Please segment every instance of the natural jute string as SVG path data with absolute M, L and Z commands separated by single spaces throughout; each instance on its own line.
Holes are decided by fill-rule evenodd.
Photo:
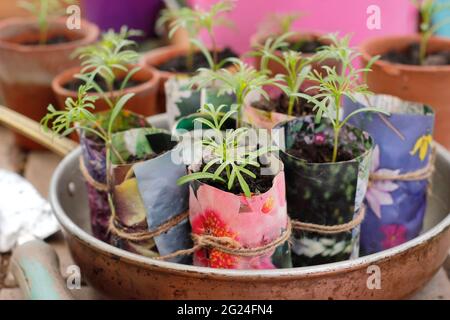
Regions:
M 433 173 L 435 168 L 436 150 L 436 146 L 433 144 L 432 149 L 428 163 L 425 167 L 415 171 L 397 175 L 373 173 L 369 176 L 371 181 L 381 181 L 385 180 L 394 181 L 417 181 L 430 179 Z
M 170 254 L 163 256 L 156 257 L 157 260 L 165 260 L 180 256 L 189 255 L 200 249 L 205 248 L 216 249 L 224 253 L 237 256 L 246 257 L 251 257 L 263 255 L 272 251 L 290 239 L 292 227 L 290 219 L 288 219 L 286 230 L 278 238 L 271 242 L 258 247 L 248 248 L 243 247 L 240 243 L 233 239 L 228 237 L 217 237 L 209 235 L 202 235 L 192 234 L 192 238 L 194 243 L 194 247 L 184 250 L 180 250 Z
M 90 174 L 88 170 L 85 165 L 84 160 L 82 156 L 80 156 L 79 161 L 79 165 L 81 172 L 87 183 L 99 191 L 106 192 L 108 191 L 108 188 L 106 184 L 96 181 Z
M 188 218 L 189 214 L 187 211 L 183 213 L 173 217 L 152 231 L 138 232 L 127 232 L 127 227 L 117 227 L 116 224 L 117 220 L 115 214 L 111 214 L 109 226 L 109 231 L 114 234 L 126 240 L 135 242 L 139 242 L 149 240 L 162 234 L 169 230 L 183 221 Z
M 306 223 L 298 221 L 292 221 L 292 226 L 294 230 L 314 232 L 322 234 L 336 234 L 352 230 L 356 227 L 361 224 L 365 216 L 365 206 L 362 206 L 359 211 L 357 215 L 354 219 L 347 223 L 338 225 L 321 225 L 309 223 Z

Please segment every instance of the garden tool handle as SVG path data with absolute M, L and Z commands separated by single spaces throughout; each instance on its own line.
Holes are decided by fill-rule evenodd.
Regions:
M 49 132 L 44 131 L 39 123 L 9 108 L 0 105 L 0 123 L 13 130 L 42 145 L 60 156 L 65 156 L 78 146 L 77 143 L 67 138 L 57 136 Z
M 65 281 L 60 272 L 60 266 L 58 257 L 54 249 L 46 243 L 40 240 L 34 240 L 25 243 L 17 247 L 14 251 L 10 263 L 11 271 L 25 298 L 33 300 L 73 300 L 74 296 L 70 292 Z

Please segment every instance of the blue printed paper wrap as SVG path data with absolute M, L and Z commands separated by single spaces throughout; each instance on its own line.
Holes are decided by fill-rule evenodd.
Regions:
M 358 96 L 355 102 L 347 98 L 344 102 L 344 117 L 361 107 L 375 107 L 390 112 L 389 116 L 372 113 L 360 113 L 351 118 L 350 123 L 369 133 L 375 141 L 371 172 L 380 175 L 389 176 L 416 172 L 417 170 L 427 167 L 432 149 L 431 145 L 434 122 L 434 113 L 432 109 L 424 105 L 405 101 L 386 95 L 375 95 L 370 97 Z M 367 213 L 361 229 L 361 253 L 370 254 L 397 246 L 417 236 L 421 232 L 426 206 L 428 181 L 371 180 L 366 195 Z

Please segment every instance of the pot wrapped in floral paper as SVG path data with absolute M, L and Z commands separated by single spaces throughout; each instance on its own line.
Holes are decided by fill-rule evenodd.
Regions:
M 370 97 L 357 96 L 354 102 L 346 98 L 344 105 L 344 110 L 346 114 L 372 106 L 388 111 L 392 115 L 388 116 L 363 114 L 357 115 L 350 120 L 352 124 L 368 132 L 373 138 L 376 145 L 373 155 L 370 184 L 366 195 L 367 215 L 362 225 L 361 238 L 361 249 L 364 254 L 370 254 L 399 245 L 417 236 L 421 230 L 425 213 L 427 189 L 433 166 L 432 148 L 431 144 L 435 117 L 432 109 L 422 104 L 404 101 L 396 97 L 385 95 L 375 95 Z
M 288 208 L 288 214 L 293 220 L 292 253 L 293 265 L 297 267 L 336 262 L 358 257 L 360 228 L 359 224 L 364 216 L 363 201 L 368 183 L 372 144 L 372 140 L 367 134 L 356 128 L 348 125 L 344 126 L 341 131 L 338 158 L 333 163 L 331 157 L 334 136 L 333 129 L 328 120 L 316 125 L 313 115 L 279 124 L 272 133 L 273 137 L 282 148 L 281 157 L 285 167 Z
M 108 227 L 111 214 L 107 195 L 106 158 L 106 146 L 104 140 L 90 131 L 96 126 L 100 127 L 106 130 L 111 115 L 110 111 L 95 114 L 96 123 L 86 123 L 87 129 L 79 129 L 80 143 L 82 151 L 82 157 L 80 160 L 80 166 L 87 183 L 89 206 L 91 214 L 91 225 L 94 236 L 107 242 L 109 237 Z M 112 132 L 119 132 L 128 130 L 134 128 L 147 127 L 151 127 L 144 117 L 128 111 L 124 111 L 119 114 L 114 122 Z
M 139 128 L 116 133 L 112 137 L 112 144 L 115 151 L 112 155 L 112 160 L 115 185 L 112 198 L 113 214 L 109 223 L 109 229 L 111 233 L 110 243 L 117 247 L 133 252 L 152 257 L 165 256 L 179 250 L 183 250 L 192 247 L 188 217 L 188 186 L 177 186 L 176 181 L 187 172 L 185 166 L 182 162 L 177 162 L 172 153 L 180 153 L 178 142 L 169 134 L 161 129 L 149 128 Z M 189 256 L 179 256 L 171 260 L 175 262 L 190 263 Z
M 204 160 L 190 165 L 190 174 L 180 179 L 179 184 L 190 182 L 189 215 L 192 228 L 194 244 L 194 264 L 200 266 L 234 269 L 268 269 L 290 267 L 291 263 L 288 241 L 290 234 L 290 226 L 286 209 L 284 171 L 280 161 L 267 155 L 273 148 L 263 143 L 244 143 L 252 133 L 247 127 L 225 132 L 221 131 L 221 123 L 214 118 L 212 122 L 199 117 L 199 121 L 209 126 L 215 135 L 206 135 L 200 142 L 203 146 Z M 232 111 L 225 117 L 230 117 Z
M 320 52 L 323 58 L 334 58 L 341 62 L 343 69 L 338 71 L 334 68 L 325 68 L 326 76 L 314 71 L 306 77 L 317 84 L 314 88 L 317 94 L 313 97 L 300 93 L 296 94 L 314 105 L 315 115 L 296 119 L 279 124 L 272 133 L 276 142 L 282 149 L 281 158 L 285 165 L 287 190 L 288 212 L 293 221 L 292 253 L 294 266 L 304 266 L 335 262 L 357 257 L 359 253 L 359 243 L 360 225 L 365 215 L 363 201 L 368 183 L 371 156 L 373 141 L 367 133 L 348 124 L 349 119 L 361 112 L 385 112 L 375 108 L 366 108 L 341 119 L 341 103 L 342 97 L 354 98 L 358 94 L 369 95 L 366 85 L 360 83 L 360 75 L 369 69 L 367 65 L 363 70 L 354 67 L 354 60 L 359 57 L 359 53 L 348 46 L 350 37 L 339 38 L 335 35 L 329 35 L 332 44 L 323 48 Z

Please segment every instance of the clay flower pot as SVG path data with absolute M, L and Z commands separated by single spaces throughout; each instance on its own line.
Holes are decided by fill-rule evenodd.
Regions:
M 378 93 L 382 93 L 400 97 L 402 99 L 426 104 L 432 107 L 436 113 L 435 138 L 438 142 L 450 149 L 450 108 L 449 104 L 450 98 L 450 92 L 448 85 L 450 82 L 450 65 L 442 66 L 426 66 L 397 64 L 382 60 L 378 60 L 372 67 L 372 72 L 368 72 L 368 85 L 371 91 Z M 410 35 L 408 36 L 395 36 L 375 38 L 366 42 L 361 46 L 362 60 L 365 63 L 375 55 L 381 55 L 393 50 L 401 50 L 413 43 L 417 43 L 421 40 L 419 35 Z M 428 48 L 429 52 L 434 52 L 442 50 L 450 51 L 450 40 L 437 37 L 432 37 L 429 42 Z
M 288 39 L 287 42 L 293 43 L 302 40 L 312 40 L 319 41 L 322 35 L 318 33 L 310 32 L 312 33 L 297 33 Z M 312 70 L 316 70 L 321 73 L 322 66 L 336 67 L 339 70 L 340 67 L 338 62 L 332 59 L 328 59 L 321 62 L 315 62 L 312 66 Z M 261 34 L 256 34 L 251 40 L 252 47 L 255 48 L 259 46 L 263 46 L 265 42 L 270 36 Z M 286 72 L 282 66 L 278 63 L 274 61 L 269 61 L 268 66 L 269 70 L 271 71 L 273 75 L 280 74 L 285 74 Z M 256 56 L 255 61 L 255 66 L 259 69 L 261 66 L 261 58 Z M 310 57 L 314 55 L 314 53 L 303 53 L 303 57 Z M 308 83 L 309 82 L 305 82 L 303 87 L 308 87 Z M 328 43 L 324 40 L 320 40 L 324 45 Z M 277 56 L 281 56 L 281 52 L 277 52 Z
M 317 149 L 324 144 L 332 145 L 334 136 L 332 128 L 328 122 L 316 124 L 312 115 L 282 123 L 276 126 L 277 131 L 272 131 L 272 135 L 281 149 L 280 156 L 285 166 L 288 213 L 292 220 L 323 226 L 336 226 L 351 222 L 361 215 L 361 209 L 368 184 L 371 157 L 373 144 L 372 140 L 368 134 L 350 125 L 346 125 L 341 129 L 340 138 L 340 149 L 353 157 L 349 160 L 333 163 L 329 162 L 315 163 L 308 162 L 292 154 L 290 150 L 297 141 L 304 141 L 306 145 Z M 328 234 L 294 229 L 292 239 L 292 257 L 294 267 L 315 265 L 346 260 L 357 257 L 359 253 L 359 243 L 360 225 L 338 233 Z
M 108 98 L 117 97 L 129 93 L 135 93 L 135 96 L 130 99 L 127 104 L 127 110 L 146 116 L 150 116 L 164 111 L 156 104 L 159 81 L 158 75 L 156 74 L 154 70 L 147 67 L 141 66 L 141 69 L 132 76 L 131 80 L 139 83 L 138 85 L 124 89 L 123 91 L 115 91 L 107 93 Z M 56 76 L 52 82 L 52 88 L 56 96 L 59 107 L 63 109 L 66 98 L 71 97 L 75 99 L 77 96 L 77 92 L 66 88 L 67 84 L 68 84 L 75 79 L 75 75 L 80 73 L 82 67 L 75 67 L 64 71 Z M 104 111 L 110 109 L 110 108 L 106 101 L 100 98 L 95 103 L 96 111 Z M 120 72 L 116 75 L 120 79 L 125 76 L 125 72 Z M 133 69 L 136 65 L 130 65 L 129 70 Z M 99 95 L 96 91 L 92 95 Z
M 206 235 L 217 237 L 226 237 L 232 239 L 241 246 L 249 249 L 263 246 L 281 237 L 288 226 L 288 219 L 286 208 L 284 171 L 280 171 L 274 177 L 272 187 L 267 192 L 247 198 L 243 195 L 237 195 L 233 193 L 224 191 L 199 181 L 190 182 L 189 216 L 193 234 L 201 236 Z M 216 268 L 237 269 L 263 269 L 286 268 L 291 267 L 289 246 L 287 241 L 270 251 L 256 256 L 246 257 L 225 253 L 216 248 L 201 248 L 194 253 L 194 265 Z
M 187 78 L 190 74 L 173 72 L 161 70 L 157 67 L 172 59 L 187 54 L 189 50 L 187 46 L 179 45 L 169 45 L 161 48 L 153 49 L 143 56 L 141 60 L 141 64 L 153 68 L 159 76 L 160 81 L 158 97 L 158 104 L 163 107 L 166 106 L 166 111 L 174 113 L 175 112 L 176 116 L 169 116 L 169 122 L 172 126 L 176 120 L 175 118 L 187 115 L 196 112 L 199 106 L 198 104 L 194 109 L 188 112 L 169 110 L 167 106 L 167 96 L 171 93 L 166 90 L 166 82 L 171 78 L 176 76 L 180 78 Z
M 36 42 L 39 38 L 37 23 L 34 19 L 20 18 L 12 18 L 0 22 L 0 92 L 7 106 L 39 122 L 47 111 L 48 104 L 56 102 L 51 87 L 51 81 L 57 74 L 66 69 L 78 65 L 79 61 L 69 58 L 75 49 L 95 42 L 99 34 L 99 28 L 83 19 L 80 30 L 67 30 L 65 19 L 51 21 L 49 29 L 49 38 L 56 36 L 63 36 L 71 41 L 49 45 L 27 45 L 23 43 Z M 38 148 L 37 144 L 33 143 L 25 138 L 19 137 L 18 142 L 21 146 L 31 148 Z
M 135 128 L 114 134 L 112 138 L 112 144 L 126 164 L 122 164 L 113 156 L 113 164 L 114 184 L 113 201 L 116 215 L 113 221 L 115 228 L 111 230 L 110 243 L 117 247 L 146 256 L 154 257 L 159 255 L 163 256 L 179 250 L 187 249 L 192 247 L 189 222 L 187 218 L 188 202 L 188 185 L 178 186 L 175 182 L 187 172 L 184 163 L 174 163 L 172 153 L 179 154 L 181 145 L 169 133 L 160 129 L 150 128 Z M 162 230 L 160 234 L 150 237 L 141 236 L 136 238 L 131 235 L 152 233 L 172 219 L 176 219 L 173 225 Z M 172 262 L 188 263 L 192 261 L 191 256 L 182 255 L 171 259 Z M 114 232 L 116 228 L 120 232 Z
M 367 213 L 361 227 L 361 249 L 364 254 L 371 254 L 397 246 L 418 236 L 421 231 L 427 203 L 427 190 L 429 182 L 426 173 L 423 177 L 417 176 L 416 180 L 402 180 L 401 175 L 410 174 L 429 167 L 432 150 L 431 144 L 434 122 L 434 113 L 432 109 L 422 104 L 404 101 L 395 97 L 384 95 L 375 95 L 366 98 L 359 96 L 355 102 L 348 99 L 344 99 L 344 116 L 358 109 L 373 106 L 389 112 L 391 116 L 384 116 L 365 113 L 361 113 L 350 119 L 350 123 L 369 133 L 374 140 L 375 146 L 372 162 L 371 172 L 372 176 L 366 195 L 366 203 Z M 399 177 L 394 179 L 389 177 Z

